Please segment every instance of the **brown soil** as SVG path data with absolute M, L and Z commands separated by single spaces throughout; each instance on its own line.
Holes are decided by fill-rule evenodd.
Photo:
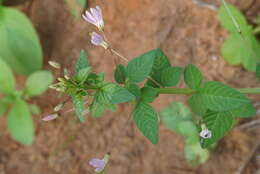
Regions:
M 109 112 L 102 118 L 95 119 L 90 117 L 84 125 L 75 120 L 73 113 L 67 113 L 55 121 L 44 123 L 40 121 L 40 117 L 35 117 L 35 123 L 37 127 L 37 136 L 34 144 L 30 147 L 24 147 L 11 140 L 5 126 L 5 120 L 1 117 L 0 135 L 1 139 L 0 148 L 0 174 L 90 174 L 94 171 L 88 164 L 88 160 L 94 157 L 101 157 L 108 151 L 112 151 L 112 158 L 106 173 L 117 174 L 234 174 L 246 159 L 259 136 L 256 131 L 247 132 L 243 130 L 235 129 L 225 138 L 220 142 L 218 147 L 213 151 L 208 162 L 198 167 L 191 167 L 186 163 L 183 153 L 183 138 L 161 126 L 159 145 L 152 145 L 146 140 L 131 122 L 127 124 L 127 129 L 124 128 L 131 108 L 125 104 L 119 106 L 116 113 Z M 104 10 L 107 35 L 114 47 L 127 57 L 132 58 L 146 51 L 159 47 L 163 49 L 169 57 L 173 65 L 184 66 L 189 63 L 193 63 L 200 67 L 207 80 L 217 80 L 234 87 L 255 87 L 259 85 L 254 74 L 247 72 L 240 67 L 229 66 L 220 56 L 220 47 L 227 34 L 220 25 L 217 18 L 217 12 L 194 4 L 191 0 L 91 0 L 89 6 L 100 5 Z M 45 53 L 45 61 L 54 60 L 61 63 L 71 71 L 81 48 L 88 51 L 89 59 L 95 70 L 106 72 L 108 81 L 113 81 L 114 57 L 101 48 L 90 45 L 88 33 L 95 29 L 82 19 L 75 19 L 71 16 L 62 0 L 34 0 L 30 10 L 30 17 L 39 33 Z M 54 91 L 48 91 L 45 95 L 34 100 L 40 105 L 44 113 L 49 113 L 61 100 Z M 159 110 L 165 107 L 172 101 L 187 101 L 185 96 L 172 96 L 164 95 L 155 101 L 154 106 Z M 259 166 L 259 161 L 252 159 L 243 174 L 253 174 Z M 260 2 L 255 1 L 251 12 L 250 7 L 244 10 L 253 18 L 257 12 L 256 6 L 260 7 Z M 20 8 L 28 10 L 27 3 Z M 260 97 L 251 97 L 256 102 Z M 221 1 L 214 1 L 217 5 Z M 50 69 L 46 63 L 46 69 Z

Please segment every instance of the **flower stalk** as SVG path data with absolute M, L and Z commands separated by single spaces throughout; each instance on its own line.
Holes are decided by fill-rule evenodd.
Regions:
M 198 91 L 193 89 L 187 88 L 159 88 L 157 89 L 159 94 L 181 94 L 188 95 L 197 93 Z M 238 88 L 240 89 L 235 89 L 238 91 L 244 94 L 260 94 L 260 88 Z

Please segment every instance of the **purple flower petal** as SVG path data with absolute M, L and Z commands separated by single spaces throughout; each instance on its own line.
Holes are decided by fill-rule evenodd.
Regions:
M 94 25 L 96 25 L 97 22 L 96 21 L 94 17 L 87 11 L 86 11 L 85 15 L 82 15 L 85 20 L 90 23 Z
M 85 15 L 82 15 L 84 19 L 88 22 L 89 22 L 99 28 L 99 30 L 103 30 L 104 26 L 104 22 L 103 20 L 101 8 L 98 6 L 95 8 L 90 8 L 90 10 L 85 12 Z
M 100 172 L 105 168 L 106 164 L 105 160 L 101 160 L 96 158 L 94 158 L 90 160 L 89 163 L 91 166 L 95 168 L 95 172 Z
M 94 31 L 91 35 L 91 43 L 95 45 L 100 46 L 104 43 L 104 38 L 100 35 L 95 32 Z

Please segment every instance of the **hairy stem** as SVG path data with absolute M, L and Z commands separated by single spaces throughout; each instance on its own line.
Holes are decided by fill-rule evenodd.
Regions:
M 238 91 L 244 94 L 260 94 L 260 88 L 240 88 L 242 89 L 237 89 Z
M 187 88 L 158 88 L 158 93 L 163 94 L 195 94 L 197 91 L 193 89 Z
M 188 95 L 197 93 L 197 90 L 192 89 L 188 88 L 158 88 L 158 93 L 163 94 L 181 94 Z M 243 88 L 239 89 L 236 89 L 240 92 L 244 94 L 260 94 L 260 88 Z

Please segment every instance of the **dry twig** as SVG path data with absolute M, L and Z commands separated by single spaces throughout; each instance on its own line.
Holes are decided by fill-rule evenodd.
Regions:
M 255 145 L 248 156 L 244 162 L 240 167 L 235 174 L 243 174 L 243 173 L 247 166 L 249 162 L 250 162 L 258 148 L 260 147 L 260 140 L 257 140 L 256 144 Z
M 200 0 L 192 0 L 194 4 L 198 5 L 199 6 L 203 7 L 216 11 L 218 10 L 218 8 L 216 4 L 207 3 Z

